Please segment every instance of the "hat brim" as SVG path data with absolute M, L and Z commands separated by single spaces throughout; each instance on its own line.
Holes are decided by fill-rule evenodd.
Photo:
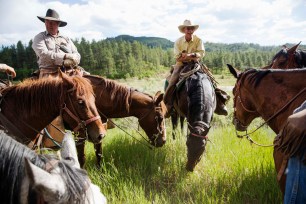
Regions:
M 37 16 L 39 20 L 42 20 L 40 21 L 45 22 L 45 20 L 57 21 L 60 22 L 59 25 L 59 27 L 63 27 L 67 25 L 67 22 L 59 20 L 55 18 L 51 17 L 47 17 Z
M 189 26 L 185 25 L 182 25 L 178 26 L 178 28 L 181 33 L 185 33 L 184 30 L 185 27 L 194 27 L 195 28 L 194 31 L 196 31 L 199 27 L 199 25 L 187 25 Z

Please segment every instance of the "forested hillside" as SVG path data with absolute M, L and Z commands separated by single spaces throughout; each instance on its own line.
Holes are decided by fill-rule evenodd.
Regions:
M 122 35 L 114 38 L 108 38 L 104 40 L 90 42 L 84 38 L 74 41 L 82 57 L 80 65 L 88 71 L 94 74 L 102 75 L 111 78 L 146 77 L 168 70 L 170 65 L 174 63 L 173 52 L 173 42 L 163 38 L 151 37 L 137 37 Z M 253 67 L 257 68 L 267 65 L 275 54 L 281 49 L 281 46 L 261 46 L 257 44 L 239 43 L 230 44 L 206 42 L 205 44 L 206 54 L 203 60 L 205 64 L 215 72 L 223 72 L 226 68 L 226 64 L 229 63 L 242 69 L 249 67 Z M 27 77 L 38 68 L 35 54 L 31 46 L 32 40 L 26 45 L 22 44 L 19 40 L 16 45 L 1 48 L 0 53 L 0 62 L 5 63 L 13 67 L 17 70 L 18 80 Z

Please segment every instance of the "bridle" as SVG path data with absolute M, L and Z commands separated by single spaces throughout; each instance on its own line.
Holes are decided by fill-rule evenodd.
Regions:
M 149 116 L 149 115 L 153 110 L 156 114 L 155 115 L 155 120 L 157 125 L 156 130 L 159 132 L 155 134 L 153 134 L 153 139 L 155 139 L 155 141 L 158 137 L 158 135 L 162 135 L 164 131 L 165 132 L 166 131 L 165 120 L 164 116 L 162 115 L 163 126 L 161 128 L 159 125 L 158 116 L 157 116 L 159 112 L 162 112 L 162 108 L 160 103 L 157 107 L 155 104 L 156 98 L 155 95 L 152 100 L 152 107 L 145 115 L 138 119 L 139 122 L 143 120 L 144 119 Z
M 81 129 L 83 129 L 84 131 L 88 130 L 86 128 L 88 124 L 89 124 L 95 121 L 100 119 L 101 118 L 100 115 L 95 116 L 86 120 L 79 119 L 81 118 L 75 114 L 77 114 L 77 112 L 74 107 L 72 100 L 69 93 L 70 93 L 76 89 L 74 87 L 68 90 L 67 89 L 68 98 L 72 108 L 73 108 L 73 112 L 69 110 L 66 104 L 67 103 L 63 103 L 62 111 L 65 111 L 73 120 L 77 122 L 77 126 L 74 128 L 73 129 L 74 132 L 76 132 Z
M 243 135 L 239 135 L 236 129 L 236 135 L 239 139 L 240 138 L 246 137 L 250 142 L 255 144 L 259 146 L 266 147 L 270 147 L 275 145 L 271 144 L 273 145 L 266 145 L 260 144 L 254 141 L 250 136 L 250 135 L 254 133 L 266 124 L 268 123 L 284 110 L 286 108 L 296 99 L 304 92 L 306 91 L 306 87 L 299 92 L 284 105 L 270 117 L 261 124 L 254 130 L 249 133 L 248 134 L 247 129 L 248 125 L 244 125 L 237 119 L 236 114 L 236 103 L 237 105 L 236 97 L 237 93 L 236 95 L 237 91 L 238 93 L 237 99 L 238 98 L 242 108 L 246 111 L 250 113 L 257 113 L 257 111 L 255 110 L 251 110 L 247 108 L 246 107 L 243 103 L 242 99 L 241 98 L 240 85 L 241 87 L 241 79 L 239 79 L 240 77 L 237 79 L 239 80 L 237 84 L 236 90 L 234 94 L 234 111 L 233 118 L 234 116 L 234 121 L 235 127 L 238 123 L 241 127 L 245 128 L 245 132 L 247 132 Z

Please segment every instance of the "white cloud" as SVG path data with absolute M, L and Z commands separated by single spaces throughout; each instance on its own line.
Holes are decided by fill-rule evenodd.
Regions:
M 301 40 L 306 42 L 305 36 L 306 24 L 306 3 L 302 0 L 289 1 L 287 0 L 250 0 L 243 2 L 239 0 L 156 0 L 153 1 L 147 0 L 112 1 L 108 0 L 65 0 L 61 1 L 53 0 L 0 0 L 0 45 L 7 45 L 16 44 L 19 39 L 26 44 L 38 33 L 44 30 L 44 24 L 38 20 L 36 16 L 44 16 L 47 9 L 52 8 L 58 11 L 62 19 L 67 21 L 69 25 L 59 30 L 63 33 L 74 39 L 83 37 L 89 40 L 93 39 L 98 40 L 123 34 L 127 34 L 135 36 L 153 36 L 166 38 L 173 41 L 181 35 L 176 27 L 186 19 L 190 19 L 195 23 L 201 25 L 196 34 L 201 37 L 204 41 L 230 43 L 239 42 L 258 43 L 264 45 L 280 45 L 288 42 L 295 43 Z

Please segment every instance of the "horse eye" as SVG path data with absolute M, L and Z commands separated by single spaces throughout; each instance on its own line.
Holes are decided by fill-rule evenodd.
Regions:
M 79 105 L 83 105 L 84 103 L 84 101 L 80 99 L 79 98 L 78 103 Z

